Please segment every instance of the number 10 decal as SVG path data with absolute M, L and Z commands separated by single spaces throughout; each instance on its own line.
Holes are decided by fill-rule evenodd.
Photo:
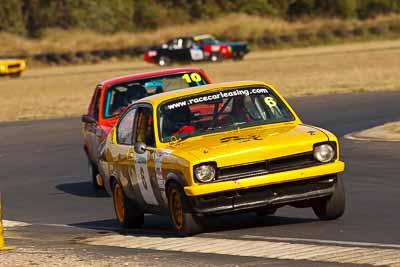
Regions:
M 145 203 L 151 205 L 158 205 L 151 183 L 147 164 L 148 158 L 148 152 L 147 152 L 143 154 L 136 154 L 135 157 L 135 169 L 137 181 L 141 194 Z
M 202 81 L 202 76 L 201 78 L 200 74 L 196 73 L 191 73 L 190 75 L 187 73 L 182 76 L 182 80 L 183 78 L 187 83 L 198 82 Z

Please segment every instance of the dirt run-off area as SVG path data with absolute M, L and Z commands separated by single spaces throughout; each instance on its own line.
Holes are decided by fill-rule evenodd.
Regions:
M 211 77 L 214 82 L 219 82 L 241 80 L 256 80 L 265 81 L 275 86 L 285 97 L 322 94 L 341 93 L 387 90 L 400 90 L 400 40 L 391 40 L 307 48 L 303 48 L 269 51 L 252 51 L 242 62 L 227 60 L 220 63 L 203 63 L 190 65 L 203 68 Z M 160 67 L 144 62 L 141 58 L 128 61 L 109 61 L 91 65 L 80 65 L 36 67 L 29 68 L 23 73 L 21 78 L 12 78 L 4 77 L 0 79 L 0 121 L 8 121 L 73 116 L 79 116 L 85 112 L 94 88 L 101 81 L 118 76 L 160 69 Z M 174 65 L 170 67 L 177 67 L 185 65 Z
M 390 122 L 392 123 L 388 123 L 368 129 L 355 133 L 348 135 L 349 138 L 352 139 L 366 140 L 375 141 L 400 141 L 400 122 Z

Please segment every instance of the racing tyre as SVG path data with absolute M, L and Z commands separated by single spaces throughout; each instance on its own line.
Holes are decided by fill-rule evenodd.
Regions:
M 210 60 L 212 62 L 217 62 L 222 61 L 222 59 L 221 55 L 217 53 L 213 53 L 212 55 L 211 53 Z
M 92 180 L 92 184 L 95 189 L 102 189 L 104 188 L 103 185 L 98 183 L 97 178 L 97 177 L 99 174 L 97 167 L 92 163 L 90 159 L 88 159 L 88 170 L 90 177 Z
M 13 78 L 19 78 L 21 76 L 21 72 L 16 73 L 10 74 L 10 77 Z
M 137 207 L 138 206 L 126 196 L 121 185 L 118 181 L 114 181 L 112 188 L 112 193 L 116 217 L 120 225 L 124 228 L 138 228 L 142 226 L 144 222 L 144 214 L 142 210 Z
M 264 216 L 274 215 L 276 213 L 277 209 L 278 208 L 262 208 L 264 209 L 260 209 L 255 212 L 257 216 L 263 217 Z
M 244 53 L 240 53 L 240 52 L 236 54 L 233 58 L 235 61 L 239 61 L 244 59 Z
M 199 218 L 192 214 L 190 211 L 189 201 L 180 186 L 174 183 L 168 187 L 168 202 L 170 214 L 171 219 L 174 227 L 180 236 L 189 236 L 194 235 L 203 231 L 203 226 Z
M 158 62 L 159 66 L 167 66 L 171 64 L 171 61 L 169 57 L 165 56 L 161 56 L 160 58 L 159 56 Z
M 345 208 L 345 193 L 343 180 L 339 176 L 335 179 L 337 180 L 333 194 L 331 196 L 322 198 L 316 200 L 312 207 L 314 212 L 319 219 L 324 220 L 332 220 L 336 219 L 340 217 L 344 214 Z

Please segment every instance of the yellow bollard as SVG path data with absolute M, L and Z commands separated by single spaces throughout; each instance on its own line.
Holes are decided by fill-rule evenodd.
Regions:
M 9 247 L 5 246 L 4 237 L 3 223 L 2 218 L 2 203 L 1 192 L 0 195 L 0 251 L 5 250 L 10 250 L 15 248 L 13 247 Z

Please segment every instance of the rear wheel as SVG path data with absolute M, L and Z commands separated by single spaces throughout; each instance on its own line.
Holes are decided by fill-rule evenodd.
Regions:
M 193 235 L 199 233 L 203 231 L 203 227 L 200 219 L 190 212 L 188 200 L 181 187 L 174 183 L 169 186 L 168 191 L 168 202 L 170 214 L 174 227 L 180 236 L 188 236 Z
M 331 196 L 322 198 L 315 200 L 312 207 L 314 212 L 318 217 L 319 219 L 324 220 L 332 220 L 336 219 L 340 217 L 344 214 L 345 208 L 345 193 L 344 184 L 342 178 L 338 177 L 336 182 L 334 191 Z
M 169 57 L 165 56 L 160 56 L 158 60 L 159 67 L 160 66 L 167 66 L 171 64 L 171 59 Z
M 120 225 L 124 228 L 138 228 L 142 226 L 144 222 L 144 213 L 131 201 L 126 196 L 123 191 L 122 187 L 118 181 L 115 181 L 112 188 L 114 207 L 117 219 Z

